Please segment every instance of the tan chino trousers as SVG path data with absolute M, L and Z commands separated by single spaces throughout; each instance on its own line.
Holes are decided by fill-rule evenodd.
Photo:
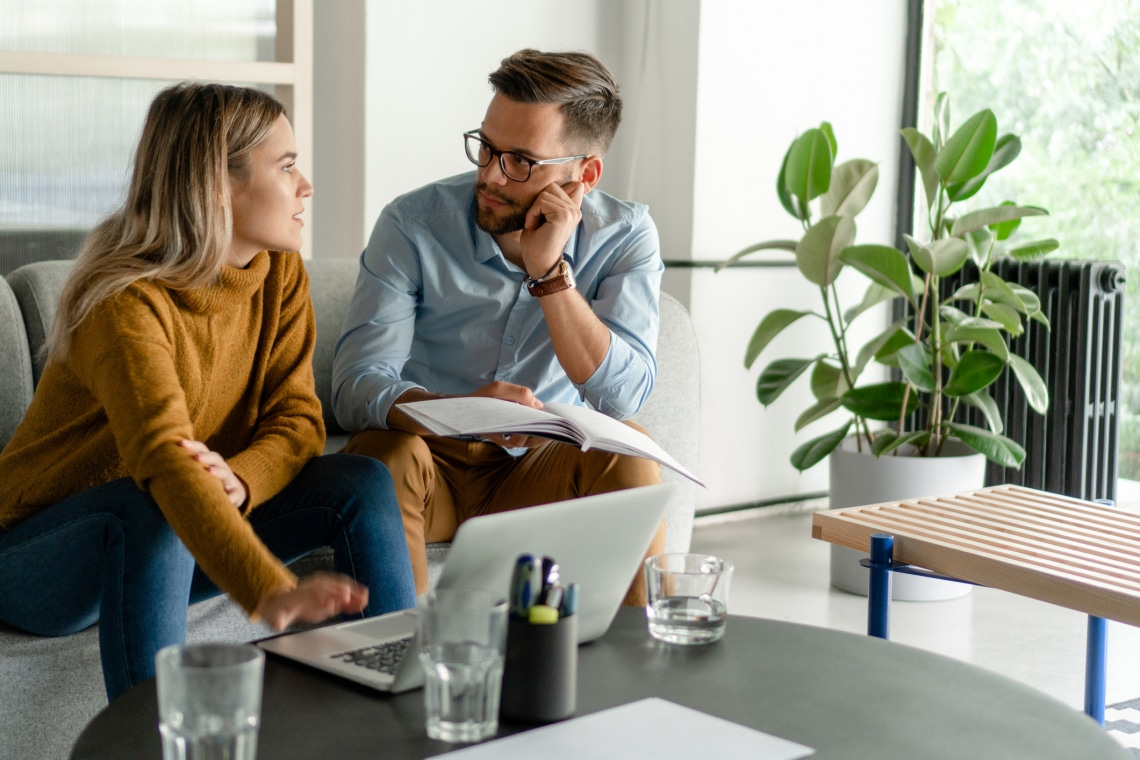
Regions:
M 573 498 L 660 483 L 660 466 L 651 460 L 594 450 L 583 452 L 573 445 L 552 441 L 514 457 L 497 444 L 464 439 L 418 435 L 392 430 L 367 430 L 353 434 L 343 452 L 371 456 L 385 463 L 392 475 L 401 511 L 418 595 L 429 590 L 425 544 L 450 540 L 461 523 L 471 517 Z M 638 566 L 624 604 L 643 605 L 646 599 L 643 574 Z M 662 522 L 645 556 L 663 553 L 665 546 L 665 526 Z M 624 423 L 645 433 L 633 422 Z

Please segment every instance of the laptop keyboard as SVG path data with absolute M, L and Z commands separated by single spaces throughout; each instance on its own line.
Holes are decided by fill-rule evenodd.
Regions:
M 331 658 L 387 674 L 393 675 L 406 654 L 412 639 L 410 637 L 330 655 Z

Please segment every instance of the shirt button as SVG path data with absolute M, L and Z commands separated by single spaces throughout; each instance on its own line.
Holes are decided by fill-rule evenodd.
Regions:
M 505 339 L 505 343 L 510 346 L 513 346 L 515 343 L 515 338 L 512 336 L 507 336 Z

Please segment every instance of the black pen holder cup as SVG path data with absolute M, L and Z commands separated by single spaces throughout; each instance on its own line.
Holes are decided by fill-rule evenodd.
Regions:
M 501 693 L 500 714 L 504 719 L 532 723 L 550 723 L 570 717 L 576 709 L 577 663 L 578 648 L 577 637 L 577 615 L 571 615 L 551 624 L 531 623 L 525 620 L 513 618 L 509 619 L 505 662 Z

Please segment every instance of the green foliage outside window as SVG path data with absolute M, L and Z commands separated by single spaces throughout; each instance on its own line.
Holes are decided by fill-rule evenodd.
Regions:
M 1061 240 L 1057 258 L 1120 260 L 1127 266 L 1119 477 L 1140 480 L 1140 301 L 1136 300 L 1140 283 L 1140 3 L 1120 0 L 930 0 L 925 12 L 933 16 L 932 33 L 923 56 L 932 63 L 928 103 L 941 91 L 953 92 L 956 113 L 971 113 L 988 106 L 1004 127 L 1020 136 L 1023 148 L 1017 164 L 989 180 L 978 197 L 993 204 L 1031 188 L 1034 202 L 1050 210 L 1051 216 L 1035 220 L 1035 234 Z

